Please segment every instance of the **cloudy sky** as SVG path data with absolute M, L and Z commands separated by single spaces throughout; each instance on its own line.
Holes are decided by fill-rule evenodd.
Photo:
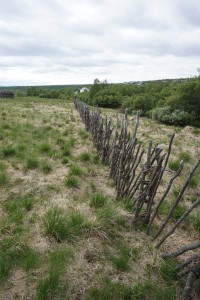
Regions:
M 197 75 L 197 67 L 200 67 L 200 4 L 199 0 L 98 0 L 0 0 L 0 86 L 5 85 L 68 84 L 83 83 L 92 83 L 95 78 L 102 80 L 106 79 L 110 82 L 119 82 L 154 79 L 188 77 Z

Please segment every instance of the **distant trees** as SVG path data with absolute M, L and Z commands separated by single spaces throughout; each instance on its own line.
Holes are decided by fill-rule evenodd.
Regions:
M 81 100 L 86 102 L 91 105 L 97 105 L 101 107 L 118 108 L 116 107 L 128 108 L 130 112 L 140 110 L 141 115 L 151 117 L 159 121 L 167 124 L 184 126 L 189 125 L 200 127 L 200 77 L 190 79 L 168 80 L 164 80 L 144 82 L 140 82 L 121 84 L 109 84 L 105 81 L 101 82 L 96 78 L 89 91 L 78 96 Z

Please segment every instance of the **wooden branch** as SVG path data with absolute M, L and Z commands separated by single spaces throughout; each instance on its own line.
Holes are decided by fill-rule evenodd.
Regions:
M 156 246 L 156 248 L 159 248 L 163 243 L 177 228 L 189 214 L 194 208 L 200 204 L 200 196 L 185 212 L 179 219 L 172 227 L 164 236 Z
M 200 240 L 196 242 L 185 246 L 170 254 L 164 254 L 163 257 L 164 258 L 168 257 L 173 258 L 178 256 L 188 251 L 196 249 L 200 247 Z
M 136 117 L 136 120 L 134 130 L 132 136 L 131 142 L 134 143 L 136 142 L 136 136 L 139 125 L 140 113 L 138 110 Z
M 190 297 L 191 292 L 193 285 L 194 282 L 196 278 L 196 275 L 193 270 L 191 270 L 187 278 L 187 280 L 185 286 L 183 290 L 183 292 L 181 296 L 180 300 L 188 300 Z
M 194 255 L 180 264 L 181 265 L 177 266 L 175 270 L 178 271 L 186 267 L 194 261 L 194 260 L 199 259 L 200 259 L 200 253 L 199 253 L 195 255 Z
M 179 169 L 178 170 L 170 180 L 169 182 L 166 190 L 158 203 L 156 208 L 151 218 L 147 228 L 147 234 L 149 234 L 150 230 L 150 228 L 158 212 L 159 208 L 165 199 L 168 194 L 170 190 L 174 180 L 179 176 L 183 168 L 184 164 L 183 159 L 180 163 Z
M 193 167 L 184 184 L 175 201 L 175 202 L 171 208 L 166 218 L 162 223 L 160 228 L 159 229 L 153 237 L 154 240 L 158 237 L 168 222 L 171 216 L 181 199 L 193 175 L 198 167 L 200 163 L 200 159 L 199 158 Z

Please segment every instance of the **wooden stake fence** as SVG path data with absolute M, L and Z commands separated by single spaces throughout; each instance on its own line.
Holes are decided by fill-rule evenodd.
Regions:
M 134 127 L 132 133 L 128 132 L 128 110 L 126 110 L 120 123 L 118 112 L 116 115 L 116 121 L 113 126 L 111 117 L 102 117 L 99 107 L 94 107 L 91 112 L 88 106 L 79 100 L 75 100 L 74 104 L 85 126 L 86 130 L 90 132 L 93 142 L 102 161 L 110 166 L 110 177 L 115 181 L 117 199 L 129 199 L 132 201 L 134 221 L 135 227 L 141 221 L 147 225 L 147 234 L 151 233 L 152 226 L 161 205 L 167 198 L 167 196 L 175 180 L 181 173 L 185 163 L 181 161 L 178 171 L 171 177 L 160 199 L 156 200 L 157 191 L 161 185 L 163 176 L 165 172 L 170 157 L 174 135 L 171 136 L 168 147 L 167 153 L 163 153 L 163 149 L 157 145 L 153 147 L 153 143 L 150 139 L 146 155 L 141 143 L 137 143 L 137 133 L 139 125 L 140 113 L 137 113 Z M 194 281 L 200 277 L 200 253 L 194 255 L 188 260 L 182 263 L 177 271 L 181 271 L 182 276 L 187 276 L 185 286 L 181 298 L 183 300 L 189 299 Z M 154 240 L 158 238 L 165 228 L 182 197 L 190 181 L 200 164 L 200 159 L 198 159 L 189 174 L 179 194 L 169 210 L 167 217 L 164 219 L 156 233 L 152 236 Z M 195 208 L 200 204 L 200 198 L 198 198 L 183 214 L 179 219 L 160 239 L 155 248 L 159 248 L 165 241 L 177 228 L 191 212 Z M 171 254 L 166 254 L 162 257 L 176 257 L 187 251 L 200 248 L 200 239 L 193 244 L 182 248 Z

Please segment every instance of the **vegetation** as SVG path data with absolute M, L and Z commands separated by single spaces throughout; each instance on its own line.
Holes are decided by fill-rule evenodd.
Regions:
M 68 299 L 113 299 L 118 300 L 145 299 L 172 300 L 178 298 L 182 284 L 176 274 L 176 262 L 169 260 L 164 261 L 160 254 L 156 256 L 152 241 L 142 231 L 133 229 L 132 214 L 132 204 L 130 200 L 116 201 L 115 185 L 109 178 L 109 171 L 106 165 L 102 165 L 85 128 L 70 102 L 62 99 L 45 99 L 30 96 L 12 99 L 0 99 L 0 106 L 0 187 L 1 191 L 0 214 L 0 299 L 49 299 L 53 300 Z M 186 167 L 183 171 L 184 178 L 198 156 L 198 139 L 199 131 L 192 129 L 188 132 L 183 129 L 173 126 L 176 133 L 176 143 L 173 147 L 173 161 L 185 160 Z M 173 129 L 146 118 L 142 118 L 137 139 L 147 144 L 151 133 L 156 142 L 162 141 L 164 145 Z M 180 230 L 184 233 L 184 237 L 177 233 L 180 245 L 185 243 L 186 237 L 192 240 L 194 236 L 199 234 L 199 213 L 190 216 Z M 175 222 L 183 210 L 197 199 L 191 197 L 198 194 L 199 173 L 196 173 L 195 180 L 191 182 L 186 192 L 183 204 L 173 216 L 172 222 Z M 159 216 L 168 212 L 169 207 L 163 206 Z M 175 196 L 174 188 L 169 196 L 173 203 Z M 106 110 L 110 116 L 114 116 L 116 111 Z M 166 247 L 173 249 L 174 241 Z M 181 176 L 178 180 L 178 187 L 182 184 Z M 168 168 L 169 175 L 173 172 L 172 168 Z M 163 188 L 168 183 L 163 182 Z M 132 119 L 129 126 L 133 126 Z M 159 217 L 155 222 L 160 222 Z
M 105 81 L 101 82 L 97 79 L 95 79 L 93 84 L 90 88 L 90 91 L 78 95 L 79 99 L 91 105 L 98 105 L 99 107 L 114 108 L 128 108 L 130 112 L 139 110 L 143 116 L 147 116 L 165 124 L 182 126 L 189 125 L 200 127 L 200 77 L 195 78 L 174 80 L 164 80 L 144 82 L 138 82 L 119 84 L 109 84 Z

